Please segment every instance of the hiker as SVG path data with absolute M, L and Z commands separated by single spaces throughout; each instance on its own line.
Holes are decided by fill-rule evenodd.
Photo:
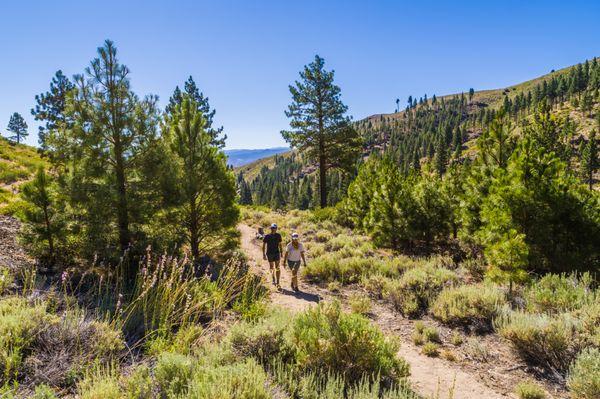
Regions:
M 263 227 L 258 227 L 257 232 L 255 236 L 256 239 L 263 240 L 265 235 Z
M 262 249 L 263 253 L 263 258 L 269 262 L 270 269 L 272 277 L 272 281 L 276 286 L 279 291 L 280 287 L 280 261 L 282 250 L 282 237 L 277 231 L 277 226 L 274 222 L 270 227 L 271 233 L 264 236 Z
M 291 242 L 287 245 L 284 257 L 284 263 L 288 265 L 292 272 L 291 287 L 295 292 L 299 292 L 298 279 L 297 275 L 301 262 L 306 266 L 305 252 L 303 244 L 299 240 L 299 236 L 297 233 L 293 233 Z

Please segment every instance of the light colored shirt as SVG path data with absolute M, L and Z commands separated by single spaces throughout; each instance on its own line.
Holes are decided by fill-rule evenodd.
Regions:
M 294 248 L 293 244 L 290 242 L 287 246 L 286 251 L 287 249 L 287 259 L 291 261 L 300 261 L 301 259 L 301 255 L 304 251 L 304 248 L 302 243 L 298 243 L 298 249 Z

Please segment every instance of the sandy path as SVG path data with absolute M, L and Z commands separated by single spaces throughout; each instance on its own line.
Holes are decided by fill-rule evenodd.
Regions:
M 447 361 L 437 358 L 431 358 L 421 354 L 419 349 L 408 342 L 403 342 L 399 354 L 410 364 L 411 370 L 410 381 L 416 392 L 427 398 L 446 399 L 502 399 L 515 396 L 501 394 L 484 385 L 477 377 L 466 372 Z M 300 282 L 301 293 L 295 294 L 290 288 L 290 271 L 282 267 L 281 284 L 283 288 L 282 292 L 277 292 L 272 284 L 268 264 L 262 257 L 260 242 L 255 239 L 255 229 L 241 223 L 238 228 L 241 233 L 241 247 L 248 258 L 252 271 L 258 275 L 262 276 L 271 292 L 270 298 L 273 303 L 294 311 L 301 311 L 323 300 L 327 300 L 329 296 L 327 292 L 317 287 Z

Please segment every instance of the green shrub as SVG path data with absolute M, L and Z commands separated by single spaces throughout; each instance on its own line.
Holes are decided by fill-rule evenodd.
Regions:
M 454 283 L 458 280 L 458 276 L 454 271 L 444 268 L 437 268 L 429 264 L 423 267 L 410 269 L 405 272 L 400 279 L 391 281 L 387 288 L 387 294 L 389 299 L 397 310 L 410 317 L 414 317 L 418 316 L 424 312 L 442 289 L 446 285 Z
M 43 384 L 36 387 L 33 395 L 30 399 L 58 399 L 58 397 L 52 388 L 47 385 Z
M 303 374 L 298 377 L 298 369 L 278 363 L 271 368 L 271 373 L 275 381 L 279 386 L 283 387 L 290 397 L 297 398 L 324 399 L 337 399 L 341 398 L 350 399 L 418 399 L 419 397 L 410 390 L 407 383 L 403 381 L 397 384 L 384 385 L 377 381 L 373 382 L 366 378 L 356 381 L 351 384 L 341 375 L 333 373 L 320 374 L 312 372 Z
M 352 312 L 359 314 L 364 316 L 369 314 L 372 308 L 372 304 L 368 296 L 363 295 L 359 294 L 353 294 L 349 299 L 349 304 Z
M 418 332 L 419 331 L 414 331 L 411 337 L 412 337 L 412 341 L 414 345 L 419 346 L 424 344 L 425 343 L 425 339 L 422 333 Z
M 487 362 L 490 360 L 491 356 L 487 347 L 483 344 L 476 338 L 469 338 L 464 346 L 464 350 L 468 357 L 476 361 L 483 362 Z
M 429 357 L 435 357 L 439 356 L 439 345 L 433 342 L 426 342 L 422 347 L 422 353 Z
M 592 279 L 590 273 L 586 273 L 582 275 L 573 274 L 569 275 L 563 274 L 547 274 L 530 286 L 527 290 L 525 295 L 527 302 L 527 309 L 532 312 L 543 313 L 559 313 L 580 308 L 585 305 L 593 302 L 596 295 L 591 288 Z
M 368 292 L 373 296 L 378 299 L 383 299 L 384 295 L 388 290 L 388 286 L 391 280 L 388 278 L 380 274 L 374 274 L 367 276 L 363 276 L 361 280 L 361 284 L 365 289 Z
M 487 265 L 483 258 L 477 258 L 473 259 L 468 259 L 464 261 L 461 265 L 470 275 L 474 281 L 483 281 L 487 267 Z
M 563 314 L 552 316 L 545 314 L 532 314 L 520 311 L 507 311 L 496 319 L 495 323 L 498 331 L 502 336 L 510 341 L 522 358 L 531 363 L 540 365 L 544 367 L 561 371 L 565 371 L 579 350 L 579 344 L 577 337 L 578 320 L 569 314 Z
M 302 269 L 306 279 L 313 282 L 325 282 L 338 281 L 343 284 L 350 284 L 358 282 L 363 274 L 372 269 L 373 260 L 368 258 L 354 257 L 342 259 L 335 254 L 330 254 L 314 259 L 308 263 L 307 267 Z
M 522 381 L 516 386 L 515 391 L 519 399 L 545 399 L 546 395 L 545 391 L 537 384 L 533 382 L 529 381 Z
M 155 376 L 157 383 L 161 390 L 169 396 L 177 397 L 186 393 L 195 368 L 194 360 L 192 357 L 176 353 L 165 352 L 158 357 L 155 369 Z
M 192 354 L 204 332 L 204 330 L 201 325 L 189 324 L 191 325 L 183 326 L 172 337 L 162 334 L 150 339 L 146 340 L 145 344 L 147 353 L 151 355 L 157 356 L 164 352 L 174 352 L 186 355 Z
M 114 372 L 94 370 L 94 372 L 86 376 L 78 385 L 78 397 L 82 399 L 122 399 L 123 397 L 120 388 L 118 379 Z
M 147 365 L 143 364 L 136 367 L 124 380 L 122 385 L 125 392 L 125 397 L 129 399 L 135 399 L 150 398 L 152 397 L 153 385 L 150 368 Z
M 321 230 L 316 232 L 314 237 L 315 241 L 321 243 L 325 243 L 331 240 L 332 240 L 333 236 L 329 231 L 323 230 Z
M 7 383 L 16 377 L 21 367 L 26 353 L 30 352 L 34 341 L 38 333 L 42 331 L 48 324 L 55 321 L 57 318 L 46 313 L 45 305 L 41 304 L 30 305 L 25 299 L 17 297 L 10 297 L 0 300 L 0 383 Z
M 0 295 L 3 295 L 13 283 L 14 279 L 14 278 L 13 274 L 9 268 L 2 266 L 0 266 Z
M 419 333 L 423 333 L 423 332 L 426 327 L 425 323 L 423 321 L 419 320 L 414 323 L 414 330 Z
M 291 320 L 290 314 L 284 311 L 278 310 L 271 310 L 268 316 L 255 323 L 247 322 L 242 322 L 233 326 L 228 335 L 228 340 L 234 352 L 239 355 L 245 357 L 251 356 L 262 362 L 266 362 L 270 359 L 277 358 L 288 361 L 293 358 L 294 354 L 286 336 Z
M 427 327 L 422 330 L 423 338 L 428 342 L 441 343 L 441 341 L 438 330 L 436 328 L 432 327 Z
M 600 301 L 596 301 L 584 306 L 575 312 L 575 314 L 581 322 L 580 329 L 581 340 L 585 345 L 589 345 L 597 347 L 600 347 Z
M 589 348 L 582 351 L 571 366 L 569 370 L 567 381 L 567 385 L 573 398 L 578 399 L 595 399 L 600 398 L 600 349 L 596 348 Z
M 461 334 L 455 331 L 454 331 L 451 336 L 450 339 L 450 343 L 455 346 L 459 346 L 462 345 L 463 341 Z
M 491 285 L 478 284 L 476 285 L 465 285 L 457 287 L 446 288 L 441 292 L 431 307 L 431 311 L 434 317 L 446 324 L 451 325 L 469 326 L 473 327 L 477 330 L 487 331 L 491 328 L 493 320 L 498 313 L 499 306 L 503 306 L 506 302 L 503 292 L 495 286 Z
M 386 381 L 396 381 L 409 375 L 409 366 L 405 361 L 396 357 L 398 346 L 395 342 L 388 340 L 380 330 L 375 327 L 365 318 L 356 314 L 346 314 L 341 311 L 339 302 L 326 305 L 320 304 L 297 316 L 293 326 L 292 339 L 296 349 L 296 361 L 302 370 L 320 373 L 334 372 L 342 375 L 349 381 L 358 381 L 362 378 L 373 378 L 376 374 Z
M 267 388 L 267 378 L 263 368 L 252 359 L 246 359 L 240 362 L 229 364 L 215 365 L 210 363 L 198 368 L 190 382 L 189 388 L 186 397 L 194 398 L 245 399 L 268 399 L 272 397 Z

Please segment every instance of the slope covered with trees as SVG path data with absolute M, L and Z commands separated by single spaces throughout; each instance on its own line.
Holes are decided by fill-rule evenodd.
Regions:
M 477 91 L 471 89 L 464 93 L 454 95 L 410 97 L 404 110 L 391 114 L 375 115 L 353 123 L 364 140 L 363 159 L 373 152 L 390 154 L 400 166 L 403 173 L 423 168 L 443 174 L 450 164 L 474 157 L 475 139 L 490 128 L 498 112 L 502 111 L 511 122 L 515 136 L 520 136 L 524 128 L 542 107 L 544 114 L 551 116 L 557 130 L 551 140 L 558 140 L 568 147 L 570 165 L 581 176 L 586 176 L 587 184 L 592 184 L 598 167 L 597 163 L 586 161 L 590 153 L 594 159 L 598 124 L 595 110 L 600 102 L 599 85 L 600 63 L 596 57 L 583 63 L 554 72 L 539 78 L 504 89 Z M 279 183 L 285 186 L 312 173 L 315 169 L 311 161 L 307 160 L 296 168 L 299 172 L 289 176 L 282 171 L 271 173 L 281 177 Z M 247 181 L 257 179 L 256 190 L 268 186 L 267 180 L 272 178 L 257 177 L 257 170 L 243 170 Z M 255 204 L 268 204 L 263 193 L 254 190 Z M 356 174 L 355 170 L 350 172 L 350 176 Z

